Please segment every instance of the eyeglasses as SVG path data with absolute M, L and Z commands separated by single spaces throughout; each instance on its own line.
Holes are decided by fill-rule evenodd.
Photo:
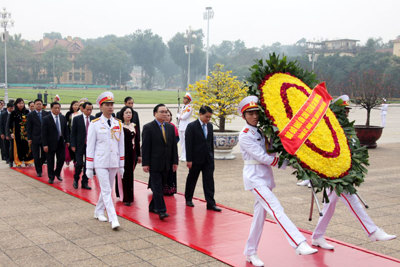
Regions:
M 168 111 L 158 111 L 158 113 L 168 113 Z

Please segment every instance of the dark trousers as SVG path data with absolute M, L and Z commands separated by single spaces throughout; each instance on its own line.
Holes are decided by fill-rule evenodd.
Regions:
M 162 213 L 166 212 L 166 206 L 164 201 L 163 190 L 163 179 L 165 182 L 168 172 L 169 171 L 155 172 L 150 171 L 150 178 L 149 185 L 153 193 L 152 199 L 149 205 L 149 210 L 152 211 L 152 210 L 158 213 Z
M 185 197 L 186 201 L 191 201 L 193 197 L 196 185 L 201 170 L 202 173 L 202 177 L 203 189 L 205 197 L 207 203 L 207 207 L 211 207 L 215 205 L 214 194 L 215 191 L 214 186 L 214 179 L 213 175 L 214 169 L 214 164 L 212 163 L 206 162 L 202 164 L 197 164 L 193 162 L 192 166 L 189 171 L 186 182 L 185 191 Z
M 46 153 L 44 152 L 42 144 L 34 142 L 32 142 L 31 147 L 34 160 L 35 169 L 37 174 L 42 173 L 42 166 L 46 160 Z
M 5 153 L 4 140 L 0 138 L 0 144 L 1 154 L 2 160 L 6 160 Z
M 76 162 L 75 169 L 74 179 L 77 183 L 79 181 L 82 170 L 83 168 L 82 180 L 81 182 L 82 186 L 87 185 L 88 185 L 88 178 L 86 175 L 86 165 L 84 160 L 86 152 L 86 145 L 84 145 L 84 149 L 82 151 L 78 151 L 76 150 L 75 154 L 75 158 Z
M 10 150 L 10 141 L 5 138 L 2 143 L 2 155 L 4 155 L 3 160 L 9 161 L 10 157 L 9 158 Z
M 47 154 L 47 161 L 48 175 L 49 179 L 54 180 L 55 176 L 59 177 L 65 160 L 65 144 L 63 138 L 59 138 L 56 150 L 52 149 L 49 146 L 49 150 Z M 56 167 L 54 170 L 54 163 L 55 155 L 57 159 Z

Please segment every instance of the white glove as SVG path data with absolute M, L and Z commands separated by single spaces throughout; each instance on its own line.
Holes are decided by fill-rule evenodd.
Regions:
M 282 164 L 280 168 L 280 169 L 285 170 L 288 165 L 289 161 L 286 159 L 285 159 Z
M 120 167 L 119 170 L 119 172 L 122 179 L 124 172 L 124 167 Z
M 86 171 L 86 176 L 90 179 L 94 178 L 93 177 L 93 169 L 91 169 L 87 168 Z

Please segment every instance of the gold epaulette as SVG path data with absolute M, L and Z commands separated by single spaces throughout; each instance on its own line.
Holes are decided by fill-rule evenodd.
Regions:
M 94 119 L 90 122 L 95 122 L 100 120 L 100 116 L 99 118 Z

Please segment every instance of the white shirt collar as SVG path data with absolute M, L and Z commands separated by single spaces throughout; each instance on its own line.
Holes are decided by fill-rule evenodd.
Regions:
M 208 124 L 202 122 L 200 119 L 201 118 L 198 119 L 201 125 L 201 126 L 206 125 Z

